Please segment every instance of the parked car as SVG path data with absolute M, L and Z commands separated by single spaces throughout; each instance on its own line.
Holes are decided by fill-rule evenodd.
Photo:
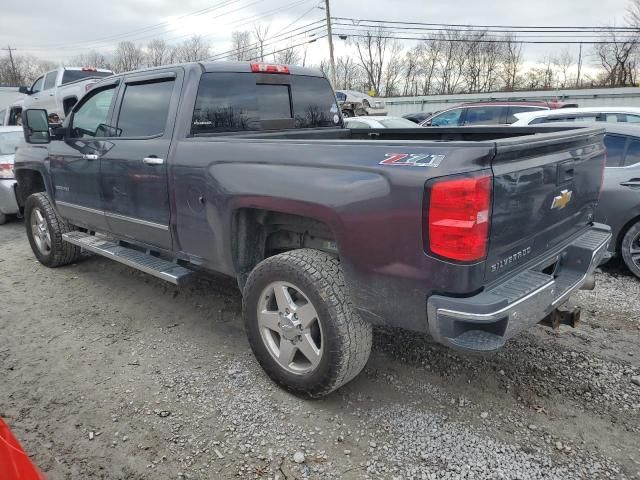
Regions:
M 409 120 L 417 124 L 419 124 L 423 122 L 434 114 L 434 112 L 417 112 L 413 113 L 409 113 L 401 116 L 401 117 Z
M 23 107 L 23 99 L 18 99 L 0 111 L 0 126 L 16 126 L 21 125 L 21 115 Z
M 113 75 L 112 70 L 83 67 L 63 67 L 48 72 L 40 77 L 29 87 L 20 87 L 20 92 L 27 95 L 23 102 L 23 108 L 40 108 L 45 109 L 51 114 L 57 114 L 62 120 L 76 103 L 99 79 Z
M 14 155 L 18 144 L 24 141 L 24 136 L 22 127 L 18 127 L 0 126 L 0 225 L 6 223 L 8 215 L 14 215 L 19 213 L 19 209 L 16 198 L 16 182 L 14 172 Z
M 181 286 L 197 271 L 222 273 L 234 277 L 242 291 L 245 329 L 255 356 L 272 379 L 291 390 L 315 396 L 324 395 L 353 379 L 366 364 L 372 344 L 372 325 L 393 326 L 430 334 L 439 342 L 462 351 L 491 352 L 501 348 L 509 338 L 545 319 L 574 323 L 577 312 L 559 309 L 573 292 L 586 283 L 605 254 L 611 237 L 610 228 L 593 222 L 604 166 L 603 130 L 597 128 L 548 133 L 535 128 L 493 127 L 474 137 L 474 130 L 409 128 L 368 130 L 344 129 L 330 82 L 318 70 L 278 65 L 215 62 L 185 64 L 128 72 L 100 81 L 74 107 L 61 128 L 49 129 L 46 110 L 28 109 L 23 115 L 26 144 L 16 154 L 19 202 L 24 208 L 26 233 L 35 256 L 45 266 L 56 267 L 77 261 L 83 248 Z M 570 171 L 564 167 L 567 157 L 577 160 Z M 541 169 L 554 175 L 537 175 Z
M 592 107 L 570 108 L 559 111 L 528 112 L 516 114 L 517 121 L 512 124 L 515 126 L 522 126 L 556 122 L 595 122 L 618 123 L 635 123 L 640 124 L 640 108 L 634 107 L 617 107 Z
M 554 109 L 566 108 L 568 105 L 561 102 L 544 102 L 514 101 L 506 102 L 492 101 L 490 102 L 479 102 L 460 105 L 437 113 L 423 121 L 421 125 L 438 127 L 443 126 L 465 126 L 488 125 L 506 125 L 514 123 L 517 119 L 515 114 L 526 112 L 548 111 Z
M 369 115 L 386 115 L 386 105 L 384 100 L 353 90 L 337 90 L 336 93 L 339 101 L 344 95 L 344 100 L 342 103 L 347 107 L 343 109 L 343 114 L 347 117 Z
M 421 128 L 417 124 L 406 119 L 398 117 L 376 116 L 360 117 L 344 118 L 344 126 L 351 129 L 368 129 L 391 128 L 397 129 L 408 128 Z

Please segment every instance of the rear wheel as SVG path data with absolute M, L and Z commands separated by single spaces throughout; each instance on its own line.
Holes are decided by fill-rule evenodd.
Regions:
M 293 391 L 314 396 L 321 396 L 329 393 L 350 381 L 364 368 L 370 354 L 372 339 L 371 326 L 360 318 L 347 296 L 341 265 L 338 259 L 321 251 L 309 249 L 303 249 L 285 253 L 269 258 L 258 265 L 250 275 L 244 289 L 243 308 L 246 329 L 250 344 L 257 359 L 269 376 L 279 384 Z
M 624 262 L 634 275 L 640 278 L 640 221 L 632 225 L 623 238 L 621 246 L 621 251 Z
M 62 235 L 75 228 L 58 216 L 48 197 L 45 193 L 37 193 L 28 197 L 25 206 L 25 220 L 26 232 L 32 249 L 37 259 L 44 265 L 48 267 L 56 267 L 69 264 L 75 261 L 80 257 L 81 251 L 79 247 L 63 241 Z

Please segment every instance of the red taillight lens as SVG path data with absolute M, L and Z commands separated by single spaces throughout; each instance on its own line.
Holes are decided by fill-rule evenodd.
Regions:
M 0 178 L 5 179 L 10 179 L 14 178 L 14 176 L 13 163 L 0 163 Z
M 286 74 L 290 74 L 289 66 L 283 65 L 273 64 L 257 63 L 251 63 L 251 69 L 253 73 L 265 73 Z
M 491 203 L 491 175 L 480 176 L 436 181 L 430 188 L 429 204 L 426 219 L 428 231 L 428 250 L 437 255 L 454 260 L 467 262 L 480 260 L 486 256 L 487 250 Z

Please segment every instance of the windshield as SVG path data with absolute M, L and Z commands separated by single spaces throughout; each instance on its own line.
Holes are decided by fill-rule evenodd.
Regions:
M 104 72 L 89 70 L 65 70 L 63 75 L 61 84 L 65 84 L 76 81 L 81 79 L 93 77 L 106 77 L 114 74 L 111 72 Z
M 23 132 L 19 131 L 14 131 L 12 132 L 0 132 L 0 155 L 10 155 L 14 154 L 17 146 L 23 139 Z
M 391 118 L 387 119 L 379 120 L 379 123 L 383 125 L 383 127 L 388 128 L 419 128 L 418 125 L 406 119 L 400 118 Z

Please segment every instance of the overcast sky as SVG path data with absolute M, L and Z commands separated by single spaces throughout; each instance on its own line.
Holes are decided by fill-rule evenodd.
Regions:
M 91 48 L 106 52 L 113 50 L 118 41 L 129 40 L 145 43 L 154 38 L 163 38 L 172 43 L 181 41 L 193 34 L 203 35 L 211 42 L 213 52 L 222 52 L 230 49 L 230 37 L 233 30 L 250 29 L 255 22 L 271 23 L 272 36 L 299 19 L 288 30 L 323 18 L 324 11 L 313 7 L 321 2 L 317 0 L 112 0 L 105 2 L 90 2 L 78 0 L 50 1 L 32 0 L 28 2 L 5 1 L 0 8 L 0 48 L 15 47 L 18 54 L 25 54 L 62 62 Z M 534 0 L 526 2 L 511 0 L 456 0 L 452 1 L 420 0 L 331 0 L 332 16 L 372 19 L 439 23 L 545 26 L 583 26 L 617 24 L 622 23 L 629 0 Z M 526 46 L 526 60 L 533 63 L 558 50 L 558 46 Z M 326 40 L 313 44 L 309 49 L 310 60 L 315 63 L 327 55 Z M 201 10 L 223 5 L 218 9 L 199 15 L 188 15 Z M 344 42 L 336 40 L 337 54 L 345 52 Z

